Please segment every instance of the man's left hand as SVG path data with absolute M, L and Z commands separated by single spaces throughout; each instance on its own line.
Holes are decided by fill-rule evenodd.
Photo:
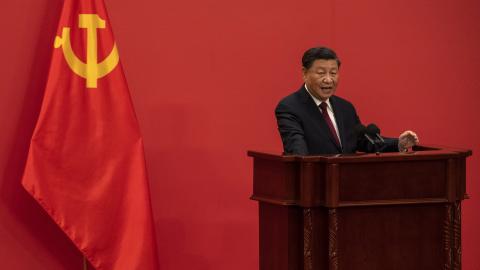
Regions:
M 399 140 L 398 147 L 400 152 L 404 152 L 408 151 L 408 149 L 419 143 L 419 140 L 417 134 L 412 131 L 408 130 L 406 131 L 405 131 L 399 136 Z

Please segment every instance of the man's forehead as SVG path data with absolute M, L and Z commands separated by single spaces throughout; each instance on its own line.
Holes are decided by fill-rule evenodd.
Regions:
M 326 69 L 338 69 L 338 64 L 336 60 L 334 59 L 318 59 L 314 61 L 312 65 L 312 68 L 319 69 L 319 68 Z

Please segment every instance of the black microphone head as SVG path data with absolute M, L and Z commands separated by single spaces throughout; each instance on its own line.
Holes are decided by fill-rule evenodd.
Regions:
M 375 136 L 376 134 L 380 134 L 380 129 L 376 125 L 372 123 L 373 124 L 369 124 L 366 128 L 366 133 L 370 135 Z
M 359 124 L 355 126 L 354 131 L 357 136 L 358 137 L 362 137 L 366 132 L 366 128 L 363 124 Z

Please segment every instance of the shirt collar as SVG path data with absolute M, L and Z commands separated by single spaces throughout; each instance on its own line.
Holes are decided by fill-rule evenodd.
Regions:
M 310 93 L 310 91 L 307 86 L 306 83 L 304 86 L 307 92 L 312 98 L 317 106 L 318 108 L 322 102 L 322 101 L 318 99 Z M 330 110 L 332 110 L 331 103 L 330 105 L 330 101 L 328 98 L 325 102 L 327 103 L 327 108 Z

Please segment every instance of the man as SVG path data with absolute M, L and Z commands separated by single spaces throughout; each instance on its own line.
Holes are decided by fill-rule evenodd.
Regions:
M 307 50 L 304 54 L 302 60 L 302 68 L 304 84 L 299 90 L 281 100 L 275 111 L 279 130 L 283 143 L 285 154 L 309 155 L 351 153 L 358 151 L 371 152 L 378 150 L 384 152 L 405 151 L 419 142 L 417 135 L 411 131 L 406 131 L 401 134 L 398 139 L 385 138 L 385 143 L 378 149 L 365 140 L 355 132 L 360 122 L 359 118 L 353 105 L 346 100 L 334 95 L 339 82 L 339 70 L 341 63 L 335 52 L 327 47 L 318 47 Z

